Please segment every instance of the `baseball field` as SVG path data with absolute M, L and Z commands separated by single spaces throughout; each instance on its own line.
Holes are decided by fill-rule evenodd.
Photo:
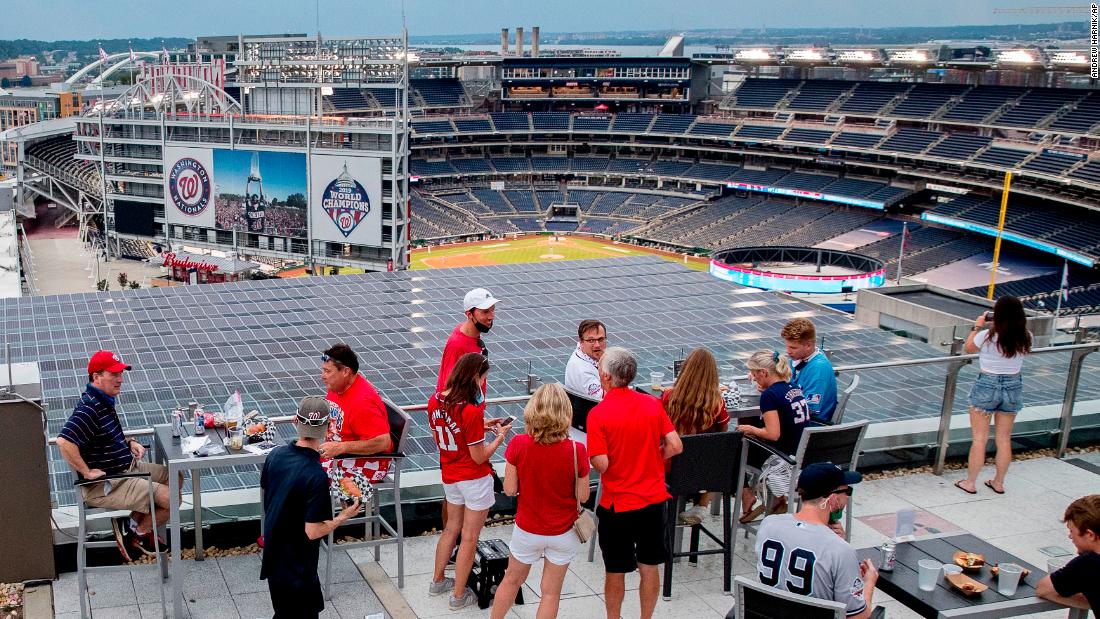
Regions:
M 570 236 L 553 238 L 547 235 L 541 235 L 448 246 L 416 249 L 412 252 L 410 268 L 415 270 L 554 261 L 637 256 L 651 254 L 679 263 L 696 270 L 707 270 L 707 260 L 689 258 L 685 264 L 682 256 L 641 248 L 636 246 Z

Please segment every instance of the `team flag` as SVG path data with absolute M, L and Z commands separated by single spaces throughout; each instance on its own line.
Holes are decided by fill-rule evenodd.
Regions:
M 132 48 L 131 46 L 129 49 L 129 58 L 130 62 L 132 62 L 136 61 L 137 57 L 135 53 Z
M 1061 293 L 1063 301 L 1068 301 L 1068 262 L 1064 262 L 1061 284 Z
M 101 45 L 98 50 L 100 59 L 105 63 L 106 63 L 108 59 L 108 55 L 102 47 Z

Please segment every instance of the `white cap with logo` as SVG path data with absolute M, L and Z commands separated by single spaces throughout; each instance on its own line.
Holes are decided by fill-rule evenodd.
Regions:
M 499 302 L 487 289 L 482 288 L 478 288 L 469 291 L 464 298 L 464 311 L 469 311 L 475 308 L 483 310 L 489 309 Z

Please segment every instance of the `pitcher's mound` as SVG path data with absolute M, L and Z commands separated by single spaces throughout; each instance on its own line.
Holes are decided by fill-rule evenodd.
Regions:
M 563 259 L 566 257 L 560 254 L 556 254 L 550 253 L 552 254 L 543 254 L 539 256 L 541 259 L 550 260 L 556 260 Z

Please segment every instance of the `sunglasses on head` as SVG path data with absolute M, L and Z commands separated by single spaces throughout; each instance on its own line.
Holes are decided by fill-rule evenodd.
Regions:
M 308 418 L 300 414 L 296 413 L 296 417 L 298 421 L 302 424 L 307 425 L 313 427 L 317 427 L 326 424 L 329 420 L 327 416 L 315 419 Z
M 339 360 L 332 357 L 326 354 L 322 353 L 320 356 L 322 363 L 329 362 L 331 361 L 334 364 L 339 368 L 348 367 L 344 363 Z

